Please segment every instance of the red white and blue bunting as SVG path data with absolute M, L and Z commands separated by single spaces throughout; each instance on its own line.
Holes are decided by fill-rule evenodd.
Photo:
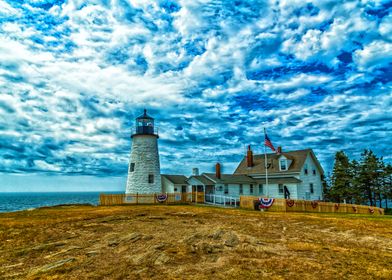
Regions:
M 295 205 L 295 201 L 291 199 L 287 199 L 289 200 L 286 200 L 286 203 L 288 207 L 293 207 Z
M 164 202 L 166 201 L 168 197 L 167 194 L 160 194 L 156 195 L 156 200 L 159 202 Z
M 313 201 L 312 200 L 311 205 L 313 209 L 317 208 L 318 204 L 318 202 L 317 201 Z
M 374 212 L 374 208 L 370 207 L 369 208 L 369 213 L 373 214 Z
M 260 205 L 259 206 L 260 208 L 265 209 L 270 208 L 273 204 L 275 200 L 274 198 L 259 198 Z

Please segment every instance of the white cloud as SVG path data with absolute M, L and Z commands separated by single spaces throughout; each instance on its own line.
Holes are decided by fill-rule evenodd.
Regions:
M 365 46 L 362 50 L 358 50 L 354 53 L 353 58 L 357 65 L 360 70 L 365 71 L 371 71 L 378 68 L 384 67 L 388 67 L 392 61 L 392 44 L 381 40 L 376 40 Z

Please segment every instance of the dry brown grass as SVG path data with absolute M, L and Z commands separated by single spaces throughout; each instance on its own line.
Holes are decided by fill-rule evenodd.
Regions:
M 387 216 L 366 216 L 334 214 L 274 213 L 192 206 L 128 206 L 106 207 L 73 206 L 41 209 L 0 215 L 0 278 L 9 279 L 212 279 L 248 279 L 268 276 L 274 279 L 392 279 L 392 218 Z

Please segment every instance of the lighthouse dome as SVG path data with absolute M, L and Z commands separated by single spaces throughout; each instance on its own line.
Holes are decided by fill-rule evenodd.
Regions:
M 154 135 L 154 119 L 150 116 L 147 114 L 147 110 L 145 109 L 144 108 L 144 113 L 138 117 L 136 119 L 136 123 L 135 125 L 136 129 L 135 134 L 147 134 Z

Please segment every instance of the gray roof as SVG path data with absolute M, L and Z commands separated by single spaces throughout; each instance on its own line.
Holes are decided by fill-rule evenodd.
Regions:
M 283 177 L 281 178 L 268 178 L 268 183 L 271 184 L 280 184 L 297 183 L 301 183 L 302 181 L 294 177 Z M 256 179 L 257 183 L 260 184 L 266 184 L 266 180 L 264 179 Z
M 188 184 L 187 181 L 187 177 L 183 175 L 174 175 L 162 174 L 161 176 L 166 178 L 168 180 L 174 184 Z
M 191 176 L 188 180 L 192 178 L 194 178 L 199 181 L 204 185 L 214 185 L 214 182 L 211 180 L 202 175 L 198 175 L 196 176 Z
M 226 184 L 253 184 L 258 183 L 254 179 L 246 175 L 228 174 L 221 174 L 221 178 L 219 179 L 217 178 L 215 173 L 205 173 L 201 174 L 207 177 L 211 180 L 217 183 Z
M 312 157 L 320 172 L 322 174 L 324 173 L 322 168 L 314 153 L 312 149 L 307 149 L 303 150 L 283 152 L 279 155 L 274 153 L 267 154 L 267 161 L 270 166 L 268 169 L 268 174 L 281 174 L 293 172 L 300 172 L 308 155 Z M 249 168 L 247 165 L 247 160 L 245 156 L 236 169 L 234 174 L 245 174 L 249 175 L 258 174 L 265 174 L 265 157 L 262 153 L 262 155 L 254 155 L 254 166 Z M 287 171 L 281 171 L 280 172 L 278 158 L 282 155 L 293 161 Z

